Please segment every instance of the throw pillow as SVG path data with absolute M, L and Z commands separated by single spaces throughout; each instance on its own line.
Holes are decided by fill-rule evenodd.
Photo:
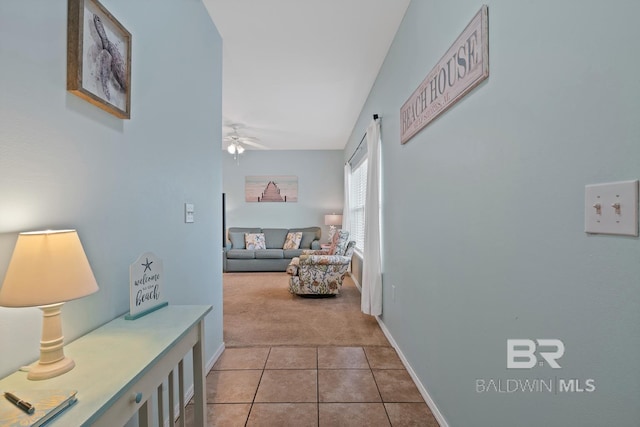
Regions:
M 300 245 L 302 238 L 302 232 L 289 232 L 287 235 L 283 248 L 284 249 L 286 250 L 291 249 L 298 249 Z
M 264 233 L 245 233 L 245 242 L 247 250 L 262 250 L 266 249 L 266 246 Z

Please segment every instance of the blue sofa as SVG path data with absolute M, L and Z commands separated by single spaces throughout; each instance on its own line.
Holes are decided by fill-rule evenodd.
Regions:
M 288 265 L 294 257 L 299 257 L 305 249 L 320 250 L 321 227 L 315 227 L 284 229 L 286 228 L 253 228 L 229 227 L 227 234 L 227 239 L 224 251 L 223 268 L 225 272 L 247 272 L 286 271 Z M 265 237 L 266 249 L 260 250 L 251 250 L 246 248 L 245 241 L 245 233 L 263 233 Z M 289 232 L 302 232 L 302 239 L 298 249 L 283 249 L 285 240 Z

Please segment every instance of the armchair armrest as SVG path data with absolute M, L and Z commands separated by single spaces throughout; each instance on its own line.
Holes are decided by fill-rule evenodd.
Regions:
M 311 255 L 303 255 L 300 257 L 299 266 L 329 265 L 341 265 L 350 264 L 351 258 L 346 256 L 334 255 L 321 255 L 313 254 Z
M 327 250 L 317 249 L 319 250 L 311 250 L 307 249 L 302 251 L 302 256 L 309 255 L 329 255 L 329 251 Z

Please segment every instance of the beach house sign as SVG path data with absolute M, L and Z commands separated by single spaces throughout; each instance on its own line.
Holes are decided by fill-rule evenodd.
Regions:
M 488 7 L 484 5 L 445 54 L 400 109 L 401 133 L 401 144 L 405 143 L 437 117 L 453 105 L 489 76 L 488 12 Z

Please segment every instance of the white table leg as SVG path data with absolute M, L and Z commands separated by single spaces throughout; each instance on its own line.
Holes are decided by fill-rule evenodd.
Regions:
M 198 330 L 199 339 L 193 348 L 193 371 L 194 387 L 195 421 L 195 425 L 200 426 L 206 425 L 207 417 L 206 392 L 206 373 L 204 367 L 205 354 L 204 353 L 204 321 L 200 321 L 197 326 Z
M 185 398 L 184 391 L 184 362 L 185 361 L 181 360 L 178 365 L 178 382 L 179 394 L 180 416 L 180 427 L 186 427 L 186 410 L 184 398 Z
M 174 386 L 174 369 L 168 374 L 168 386 L 169 390 L 168 392 L 169 398 L 168 396 L 169 406 L 169 420 L 171 426 L 175 421 L 175 402 L 174 395 L 175 391 Z

